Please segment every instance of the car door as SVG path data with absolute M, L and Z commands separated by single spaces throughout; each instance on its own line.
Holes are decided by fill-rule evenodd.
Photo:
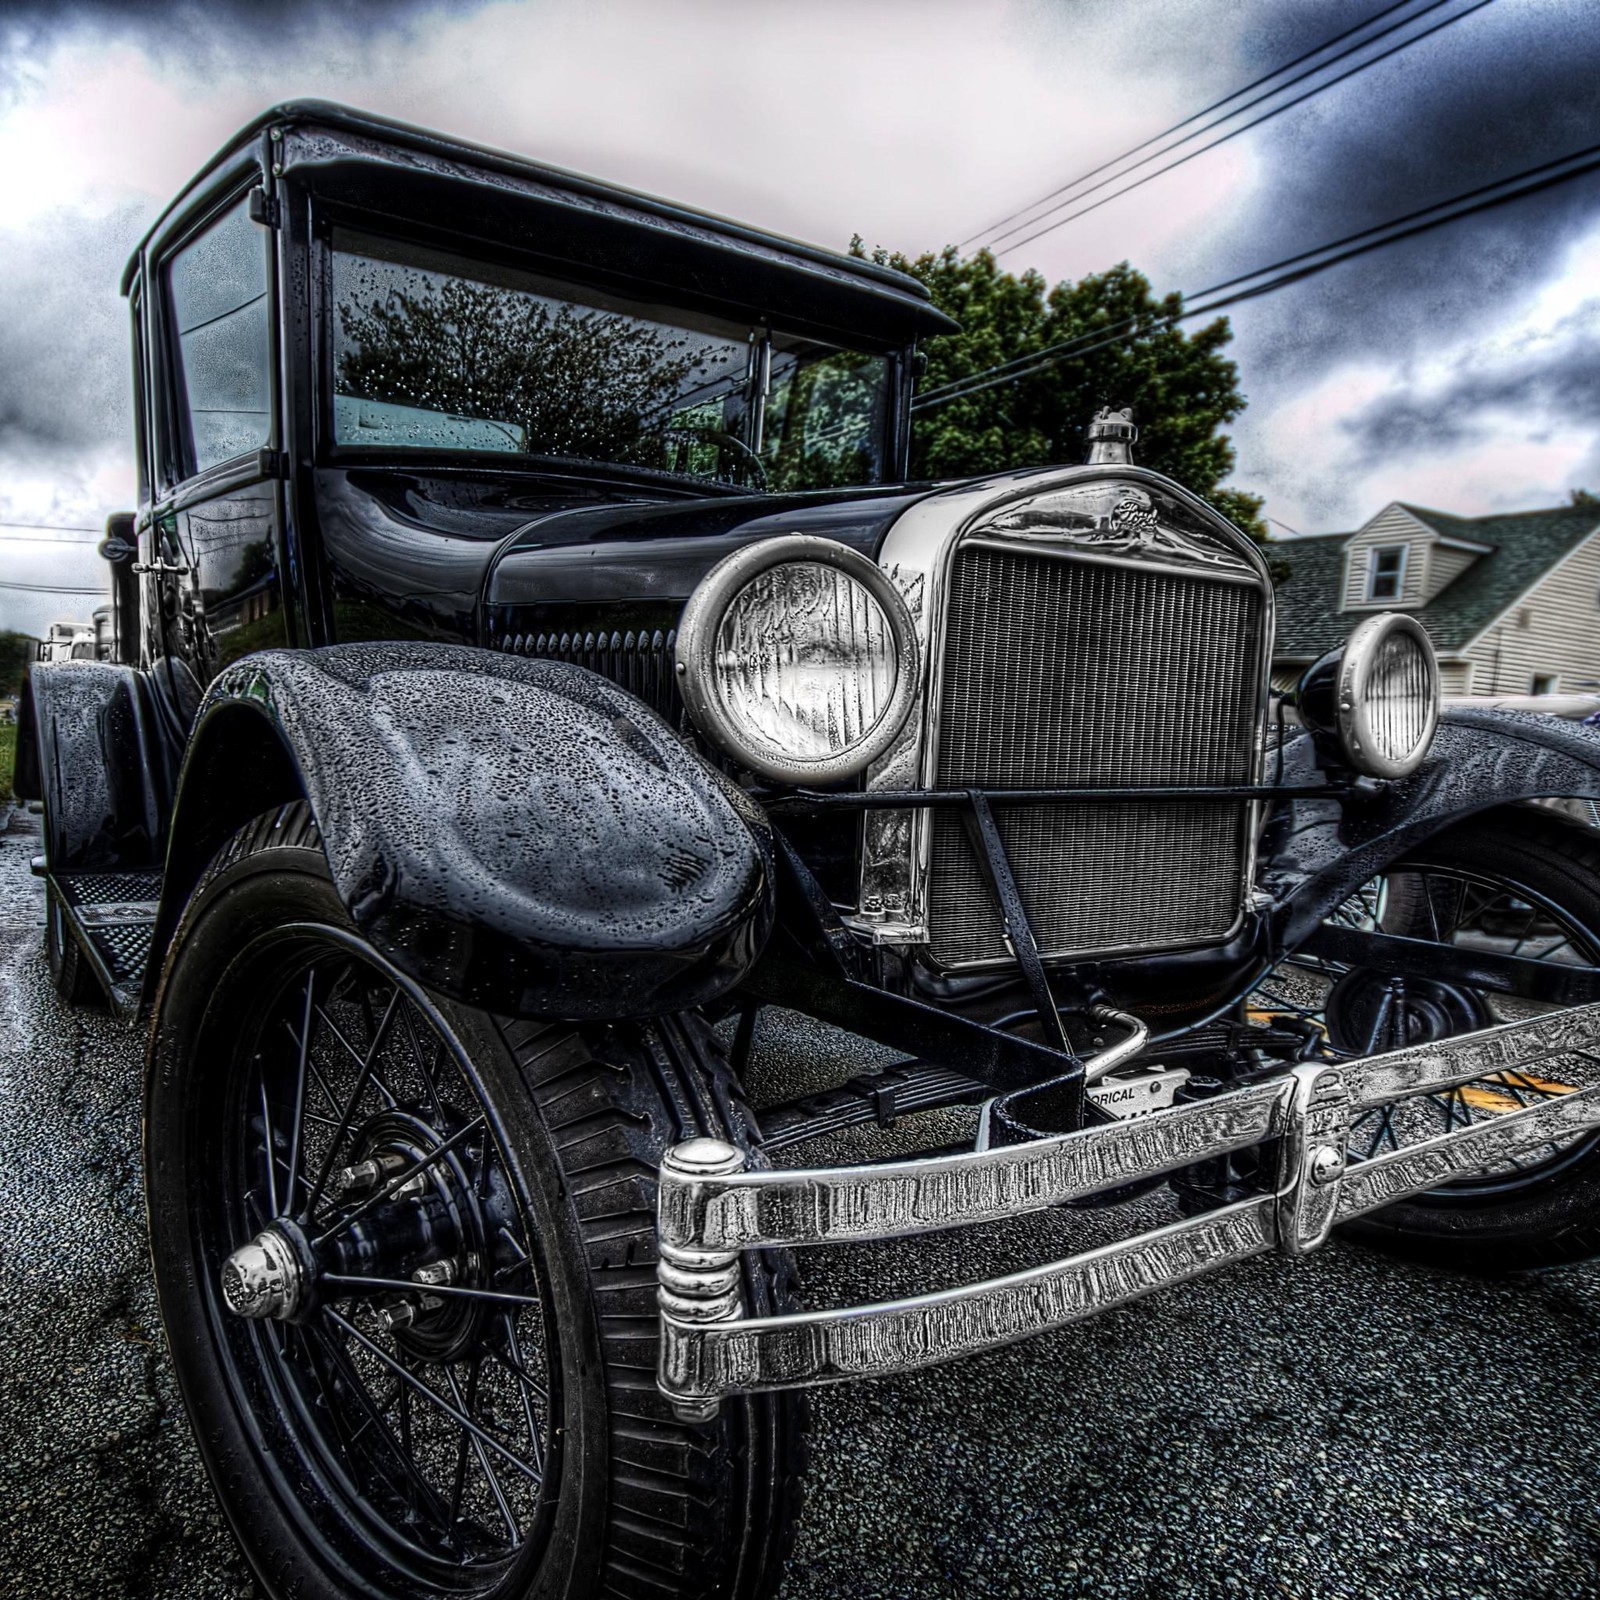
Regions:
M 161 409 L 168 435 L 162 455 L 166 483 L 141 538 L 141 568 L 155 591 L 158 640 L 152 641 L 174 703 L 190 714 L 200 692 L 223 666 L 255 650 L 289 642 L 281 581 L 281 505 L 274 349 L 271 234 L 251 218 L 248 191 L 234 191 L 167 250 L 154 275 L 160 287 L 160 339 L 168 393 Z

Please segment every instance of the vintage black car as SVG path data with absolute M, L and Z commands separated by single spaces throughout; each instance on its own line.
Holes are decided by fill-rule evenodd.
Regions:
M 1341 1225 L 1391 1249 L 1481 1271 L 1572 1261 L 1600 1248 L 1600 849 L 1540 798 L 1600 798 L 1600 734 L 1518 713 L 1445 712 L 1427 634 L 1405 613 L 1373 613 L 1287 697 L 1269 691 L 1274 588 L 1256 545 L 1180 486 L 1133 464 L 1133 420 L 1109 404 L 1089 428 L 1089 461 L 958 483 L 905 483 L 917 345 L 952 326 L 908 277 L 520 159 L 326 104 L 289 103 L 245 128 L 162 215 L 129 263 L 141 506 L 108 529 L 121 660 L 39 664 L 26 697 L 18 788 L 44 805 L 49 959 L 61 994 L 149 1021 L 145 1171 L 155 1277 L 180 1388 L 218 1498 L 271 1595 L 763 1595 L 775 1588 L 799 1501 L 808 1385 L 906 1370 L 1059 1326 L 1260 1251 L 1307 1252 Z M 869 1306 L 806 1310 L 792 1267 L 806 1247 L 965 1226 L 1054 1206 L 1105 1206 L 1169 1184 L 1170 1223 L 1013 1276 Z M 751 1106 L 746 1072 L 759 1013 L 783 1006 L 888 1046 L 899 1058 L 823 1093 Z M 864 1165 L 817 1165 L 823 1135 L 897 1120 L 911 1153 Z

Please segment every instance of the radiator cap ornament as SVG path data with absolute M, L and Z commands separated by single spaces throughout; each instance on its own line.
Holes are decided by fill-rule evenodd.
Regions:
M 1132 421 L 1132 407 L 1115 410 L 1104 406 L 1095 416 L 1086 433 L 1090 447 L 1088 458 L 1089 465 L 1115 464 L 1122 465 L 1132 464 L 1131 446 L 1138 439 L 1138 429 Z

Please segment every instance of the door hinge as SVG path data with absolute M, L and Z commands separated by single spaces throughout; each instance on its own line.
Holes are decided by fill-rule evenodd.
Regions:
M 258 186 L 250 191 L 248 199 L 248 214 L 251 220 L 265 227 L 276 228 L 280 226 L 280 208 L 277 199 L 266 192 L 264 188 Z

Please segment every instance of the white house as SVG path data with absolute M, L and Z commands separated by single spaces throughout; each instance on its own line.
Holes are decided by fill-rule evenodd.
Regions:
M 1364 615 L 1383 610 L 1408 610 L 1421 620 L 1437 647 L 1444 694 L 1542 693 L 1600 688 L 1600 506 L 1582 505 L 1465 519 L 1393 502 L 1355 532 L 1274 541 L 1268 554 L 1290 570 L 1277 589 L 1278 628 L 1273 669 L 1274 687 L 1289 688 L 1308 664 L 1340 642 Z

